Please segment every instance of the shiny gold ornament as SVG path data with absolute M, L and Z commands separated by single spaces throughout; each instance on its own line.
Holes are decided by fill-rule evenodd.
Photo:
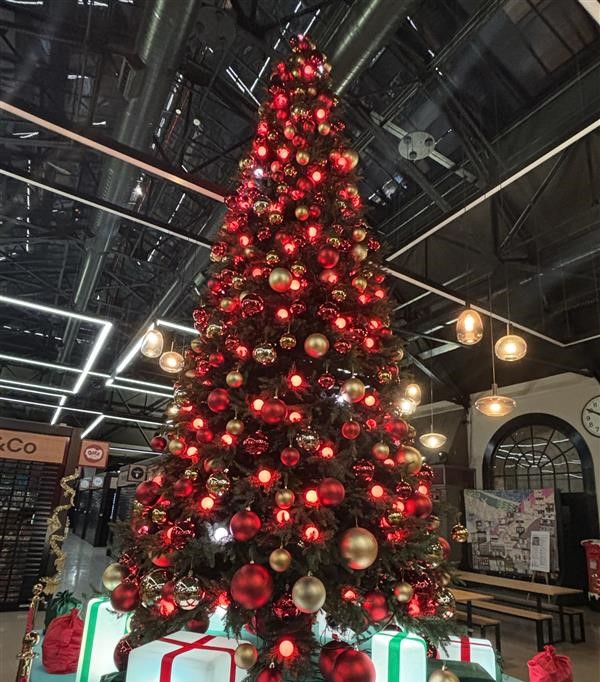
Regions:
M 289 509 L 293 504 L 295 500 L 295 495 L 293 491 L 289 488 L 285 488 L 278 491 L 275 495 L 275 501 L 277 505 L 283 509 Z
M 295 217 L 299 220 L 303 221 L 308 219 L 309 215 L 309 210 L 307 206 L 303 205 L 298 205 L 295 210 Z
M 280 260 L 280 256 L 274 251 L 268 251 L 265 257 L 266 262 L 270 265 L 273 265 L 277 264 Z
M 342 156 L 346 159 L 349 169 L 353 169 L 357 166 L 359 159 L 359 155 L 354 149 L 348 149 L 343 152 Z
M 358 187 L 353 183 L 348 183 L 345 187 L 344 189 L 347 194 L 352 197 L 358 196 L 359 192 Z
M 235 308 L 236 303 L 234 299 L 230 297 L 224 297 L 219 303 L 219 308 L 225 312 L 232 312 Z
M 242 374 L 239 370 L 231 370 L 226 376 L 226 382 L 229 387 L 234 388 L 238 388 L 242 386 L 244 382 L 244 378 Z
M 151 570 L 143 576 L 140 582 L 139 590 L 140 600 L 143 606 L 147 608 L 156 605 L 162 596 L 162 593 L 165 586 L 172 578 L 171 573 L 161 568 L 157 568 Z
M 378 460 L 382 461 L 388 458 L 390 453 L 390 449 L 388 444 L 382 441 L 375 443 L 372 447 L 371 452 L 374 458 Z
M 169 440 L 168 446 L 169 452 L 174 455 L 179 455 L 184 452 L 186 447 L 185 443 L 180 440 L 176 439 Z
M 296 607 L 303 613 L 316 613 L 324 604 L 326 597 L 326 592 L 324 584 L 317 578 L 313 576 L 304 576 L 296 581 L 292 589 L 292 600 Z
M 269 365 L 274 363 L 277 357 L 277 352 L 272 344 L 268 343 L 262 343 L 254 348 L 252 355 L 255 361 L 264 366 Z
M 404 581 L 400 581 L 395 584 L 393 588 L 393 593 L 395 598 L 399 603 L 404 604 L 408 602 L 412 599 L 414 593 L 414 589 L 410 583 Z
M 296 152 L 296 161 L 299 165 L 306 166 L 310 161 L 310 153 L 303 149 L 301 149 Z
M 220 324 L 212 323 L 207 326 L 206 331 L 206 336 L 209 338 L 216 338 L 223 335 L 223 326 Z
M 161 524 L 165 522 L 167 518 L 167 512 L 162 509 L 156 508 L 152 510 L 151 518 L 154 523 Z
M 233 287 L 238 290 L 244 285 L 244 280 L 241 276 L 237 275 L 234 275 L 231 280 L 232 284 Z
M 227 475 L 222 472 L 218 472 L 211 474 L 207 480 L 206 485 L 207 490 L 212 494 L 218 497 L 222 497 L 230 490 L 231 482 Z
M 315 452 L 318 448 L 321 442 L 318 434 L 314 430 L 310 429 L 306 429 L 298 433 L 295 440 L 299 447 L 308 452 Z
M 185 611 L 195 609 L 205 594 L 198 579 L 192 575 L 182 576 L 177 580 L 174 586 L 173 597 L 175 602 L 179 608 Z
M 317 127 L 318 133 L 325 136 L 330 134 L 331 130 L 331 125 L 327 122 L 321 122 Z
M 331 236 L 327 238 L 327 243 L 331 246 L 335 248 L 339 248 L 341 243 L 341 241 L 339 237 L 335 236 Z
M 368 280 L 361 276 L 357 276 L 352 279 L 352 286 L 362 293 L 367 289 L 368 285 Z
M 298 172 L 294 165 L 290 164 L 287 164 L 284 168 L 284 175 L 285 175 L 292 178 L 297 176 Z
M 278 211 L 271 211 L 268 216 L 269 223 L 272 225 L 278 225 L 282 223 L 283 221 L 283 215 Z
M 468 529 L 464 526 L 459 523 L 452 527 L 451 532 L 451 538 L 456 542 L 460 543 L 464 543 L 468 541 L 469 537 L 469 533 Z
M 442 547 L 440 543 L 436 540 L 429 545 L 426 550 L 422 558 L 428 563 L 430 567 L 435 568 L 443 561 L 444 556 Z
M 401 512 L 393 510 L 388 513 L 386 518 L 389 524 L 394 527 L 399 527 L 403 523 L 404 518 Z
M 342 288 L 340 287 L 336 287 L 331 291 L 331 295 L 333 299 L 337 302 L 342 302 L 346 299 L 347 295 L 346 291 Z
M 262 215 L 268 210 L 269 206 L 269 202 L 263 199 L 259 199 L 254 202 L 253 207 L 254 212 L 258 215 Z
M 363 227 L 358 227 L 353 230 L 352 235 L 353 241 L 358 242 L 363 242 L 367 235 L 367 230 Z
M 245 170 L 251 168 L 253 164 L 253 162 L 252 158 L 248 157 L 242 157 L 239 162 L 239 167 L 241 170 Z
M 289 350 L 294 348 L 297 343 L 296 337 L 292 334 L 288 332 L 280 337 L 279 342 L 280 347 L 285 350 Z
M 328 351 L 330 346 L 329 341 L 325 335 L 318 333 L 313 333 L 306 338 L 304 344 L 304 349 L 307 355 L 313 358 L 322 358 Z
M 118 563 L 112 563 L 107 566 L 102 575 L 102 583 L 106 590 L 112 592 L 123 580 L 127 574 L 127 569 Z
M 166 415 L 171 418 L 174 418 L 178 416 L 180 411 L 180 407 L 174 403 L 170 403 L 167 407 L 165 411 Z
M 193 352 L 198 353 L 202 351 L 202 347 L 203 341 L 201 337 L 196 337 L 190 342 L 190 346 Z
M 301 263 L 293 263 L 290 268 L 291 271 L 294 276 L 299 277 L 306 273 L 306 267 Z
M 378 543 L 376 538 L 369 530 L 358 527 L 353 527 L 344 532 L 340 541 L 340 552 L 347 565 L 354 570 L 363 570 L 371 566 L 377 558 L 378 554 Z
M 351 250 L 351 254 L 355 261 L 361 262 L 367 258 L 368 254 L 368 248 L 362 243 L 355 243 Z
M 233 435 L 239 435 L 244 432 L 245 425 L 241 420 L 237 419 L 230 419 L 227 423 L 225 428 L 227 432 Z
M 282 573 L 288 570 L 292 561 L 292 556 L 285 548 L 280 548 L 272 551 L 269 557 L 269 565 L 275 572 Z
M 285 138 L 287 139 L 291 139 L 295 136 L 296 132 L 296 130 L 293 126 L 289 125 L 283 128 L 283 133 Z
M 275 291 L 281 293 L 288 291 L 290 287 L 293 277 L 290 271 L 286 268 L 280 267 L 276 267 L 269 273 L 269 286 Z
M 134 500 L 132 507 L 132 512 L 133 510 L 134 515 L 140 515 L 144 512 L 145 508 L 145 505 L 137 500 Z
M 398 454 L 397 460 L 399 465 L 404 467 L 409 474 L 414 475 L 420 470 L 423 464 L 423 458 L 420 452 L 416 448 L 406 445 L 401 448 Z
M 386 369 L 383 369 L 379 370 L 378 375 L 377 375 L 379 383 L 384 384 L 390 383 L 389 382 L 393 379 L 392 375 L 390 371 Z
M 359 379 L 354 377 L 347 380 L 342 384 L 340 391 L 341 395 L 349 402 L 355 403 L 361 401 L 365 394 L 365 384 Z
M 427 682 L 460 682 L 459 678 L 451 671 L 442 666 L 442 668 L 433 671 L 429 677 Z
M 241 669 L 246 670 L 251 669 L 256 664 L 258 657 L 258 650 L 253 644 L 247 643 L 241 643 L 236 649 L 234 653 L 234 661 L 236 666 Z
M 434 515 L 430 515 L 427 520 L 427 528 L 431 531 L 435 531 L 439 529 L 441 524 L 440 518 Z
M 198 478 L 198 471 L 194 469 L 186 469 L 184 472 L 184 478 L 194 481 Z

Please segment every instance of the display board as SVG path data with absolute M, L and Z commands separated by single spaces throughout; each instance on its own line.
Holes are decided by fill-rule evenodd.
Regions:
M 530 490 L 498 490 L 494 491 L 464 490 L 466 519 L 472 550 L 472 568 L 476 570 L 528 575 L 535 571 L 558 572 L 557 519 L 556 495 L 554 488 Z

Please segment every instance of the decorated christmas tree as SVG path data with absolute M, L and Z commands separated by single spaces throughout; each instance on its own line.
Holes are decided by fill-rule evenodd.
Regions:
M 212 264 L 204 295 L 193 317 L 199 335 L 188 350 L 163 430 L 152 441 L 154 449 L 166 451 L 161 475 L 138 486 L 132 519 L 124 532 L 122 557 L 107 571 L 115 608 L 134 611 L 131 635 L 118 646 L 117 656 L 122 662 L 129 648 L 184 628 L 203 633 L 215 608 L 226 607 L 227 626 L 238 636 L 243 628 L 257 636 L 256 643 L 241 645 L 234 660 L 258 682 L 317 679 L 320 671 L 328 680 L 373 680 L 372 664 L 365 654 L 340 640 L 352 630 L 349 645 L 362 645 L 379 629 L 400 625 L 436 642 L 446 631 L 454 609 L 445 560 L 448 544 L 438 537 L 429 493 L 432 472 L 413 445 L 415 434 L 398 407 L 404 394 L 399 367 L 403 352 L 391 329 L 391 306 L 379 255 L 380 243 L 368 227 L 357 185 L 358 154 L 348 146 L 331 87 L 329 63 L 308 38 L 293 39 L 291 59 L 276 64 L 251 149 L 241 161 L 238 188 L 226 201 L 229 210 L 211 253 Z M 339 630 L 338 642 L 329 643 L 322 614 L 326 614 L 328 633 Z

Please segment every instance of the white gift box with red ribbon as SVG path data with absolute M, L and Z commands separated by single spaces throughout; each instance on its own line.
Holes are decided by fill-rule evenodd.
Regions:
M 154 641 L 133 650 L 129 657 L 127 671 L 126 682 L 190 682 L 194 680 L 205 682 L 241 682 L 248 672 L 236 667 L 234 660 L 234 654 L 241 641 L 215 636 L 184 631 L 180 631 Z
M 438 647 L 437 654 L 437 659 L 456 661 L 477 663 L 494 679 L 496 679 L 496 658 L 494 650 L 490 641 L 483 639 L 472 638 L 465 636 L 451 636 L 448 642 Z

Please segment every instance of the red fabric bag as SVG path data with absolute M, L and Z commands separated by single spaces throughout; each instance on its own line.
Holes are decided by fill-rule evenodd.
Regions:
M 548 645 L 544 647 L 544 651 L 539 653 L 528 662 L 529 674 L 529 682 L 573 682 L 573 677 L 571 661 L 569 657 L 557 654 L 555 648 Z
M 54 618 L 48 627 L 42 643 L 42 660 L 43 666 L 48 673 L 55 674 L 76 673 L 84 626 L 77 609 L 72 609 L 70 613 L 65 615 Z

